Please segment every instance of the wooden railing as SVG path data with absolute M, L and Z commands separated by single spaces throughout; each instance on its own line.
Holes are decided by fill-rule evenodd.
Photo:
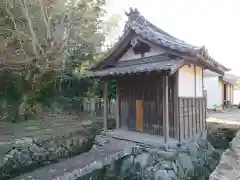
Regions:
M 179 136 L 180 140 L 187 139 L 192 137 L 199 133 L 204 131 L 206 128 L 206 99 L 203 97 L 179 97 Z
M 86 112 L 92 114 L 96 114 L 98 116 L 103 116 L 104 103 L 103 100 L 98 99 L 94 98 L 89 98 L 91 99 L 85 98 L 83 102 L 83 108 L 84 112 Z M 110 100 L 109 100 L 108 104 L 109 114 L 111 115 L 115 115 L 116 104 L 114 99 Z

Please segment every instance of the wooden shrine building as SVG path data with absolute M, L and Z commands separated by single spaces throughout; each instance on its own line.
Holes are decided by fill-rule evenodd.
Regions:
M 117 84 L 116 97 L 116 124 L 117 128 L 124 129 L 128 131 L 138 131 L 163 136 L 166 144 L 170 138 L 182 140 L 188 139 L 202 132 L 206 129 L 206 106 L 203 94 L 203 69 L 208 69 L 223 75 L 227 68 L 217 62 L 210 57 L 204 47 L 200 48 L 189 44 L 169 34 L 152 24 L 141 15 L 137 9 L 130 9 L 130 13 L 125 13 L 128 17 L 123 34 L 119 40 L 106 56 L 98 63 L 94 66 L 86 76 L 93 77 L 104 78 L 105 82 L 105 90 L 104 129 L 107 132 L 108 100 L 108 81 L 112 78 L 116 79 Z

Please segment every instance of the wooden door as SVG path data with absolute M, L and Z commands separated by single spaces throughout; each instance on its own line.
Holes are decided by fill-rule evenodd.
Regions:
M 136 130 L 139 131 L 143 131 L 143 100 L 136 100 Z

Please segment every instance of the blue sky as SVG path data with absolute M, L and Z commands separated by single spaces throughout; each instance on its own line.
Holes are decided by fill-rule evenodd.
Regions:
M 174 0 L 108 0 L 108 10 L 110 13 L 118 13 L 122 15 L 122 20 L 120 24 L 121 28 L 123 25 L 125 20 L 124 13 L 130 7 L 136 7 L 146 18 L 159 27 L 171 34 L 189 43 L 200 46 L 205 45 L 212 57 L 217 61 L 232 69 L 232 73 L 240 76 L 240 63 L 239 65 L 240 58 L 238 54 L 240 51 L 240 0 Z M 121 31 L 116 29 L 113 36 L 119 36 Z

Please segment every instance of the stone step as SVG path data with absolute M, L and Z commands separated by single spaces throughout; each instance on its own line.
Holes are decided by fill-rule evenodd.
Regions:
M 33 172 L 22 175 L 11 180 L 28 180 L 32 179 L 45 180 L 49 179 L 50 180 L 64 180 L 69 179 L 74 180 L 82 177 L 96 170 L 100 169 L 125 156 L 129 155 L 138 147 L 136 144 L 109 138 L 106 142 L 102 144 L 102 146 L 94 148 L 88 152 L 82 154 L 69 159 L 61 161 L 61 162 L 44 167 Z

